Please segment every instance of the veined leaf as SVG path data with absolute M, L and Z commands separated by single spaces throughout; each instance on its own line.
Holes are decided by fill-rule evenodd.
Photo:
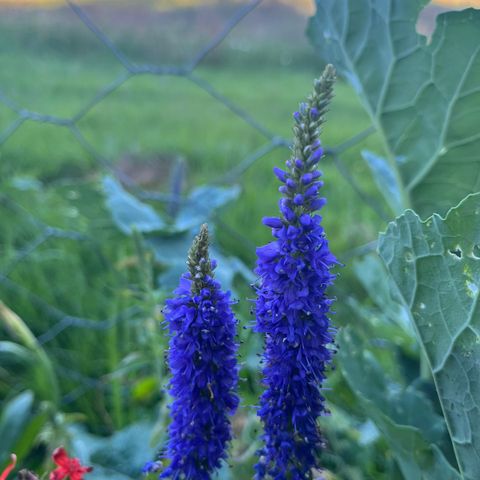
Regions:
M 403 211 L 401 188 L 396 179 L 394 170 L 385 159 L 367 150 L 361 152 L 362 156 L 367 163 L 371 170 L 376 184 L 392 211 L 397 215 L 401 214 Z
M 480 113 L 480 11 L 471 9 L 440 14 L 431 43 L 427 44 L 426 38 L 416 33 L 415 27 L 418 15 L 427 0 L 316 0 L 317 14 L 311 19 L 308 34 L 322 60 L 333 64 L 356 90 L 384 142 L 388 160 L 403 191 L 402 205 L 406 208 L 413 207 L 423 218 L 435 212 L 443 214 L 467 195 L 480 190 L 480 134 L 478 130 L 478 117 Z
M 394 300 L 391 295 L 391 290 L 389 286 L 389 275 L 383 263 L 376 254 L 370 254 L 356 260 L 353 264 L 353 269 L 359 281 L 380 310 L 385 318 L 398 325 L 402 326 L 404 330 L 413 335 L 406 310 L 403 306 Z
M 238 185 L 226 187 L 211 185 L 203 185 L 196 188 L 191 192 L 179 211 L 174 224 L 176 230 L 183 231 L 193 228 L 198 228 L 203 223 L 207 221 L 219 208 L 232 201 L 238 198 L 240 194 L 240 189 Z
M 348 326 L 339 337 L 339 359 L 342 372 L 352 390 L 359 400 L 366 413 L 384 436 L 393 452 L 404 477 L 409 480 L 460 480 L 459 474 L 448 462 L 438 446 L 444 435 L 445 425 L 442 418 L 432 410 L 432 406 L 426 397 L 418 391 L 397 385 L 386 376 L 383 368 L 372 353 L 368 349 L 365 341 Z
M 150 205 L 141 201 L 124 189 L 122 185 L 112 177 L 106 176 L 103 181 L 106 204 L 117 227 L 125 234 L 131 235 L 134 230 L 146 234 L 153 235 L 157 233 L 170 234 L 187 232 L 193 229 L 197 230 L 202 223 L 207 222 L 218 209 L 239 197 L 240 191 L 239 185 L 235 185 L 226 187 L 214 185 L 204 185 L 197 187 L 191 191 L 187 198 L 177 197 L 175 210 L 176 214 L 174 220 L 171 224 L 166 223 L 160 214 Z
M 480 477 L 480 310 L 479 297 L 480 275 L 480 194 L 467 196 L 458 206 L 449 211 L 445 219 L 435 214 L 424 222 L 412 211 L 408 210 L 394 222 L 390 223 L 386 232 L 379 238 L 379 252 L 391 274 L 404 304 L 409 308 L 411 318 L 430 364 L 441 405 L 444 413 L 460 471 L 465 479 L 476 480 Z
M 151 206 L 138 200 L 138 199 L 129 193 L 113 178 L 108 176 L 104 178 L 103 185 L 106 197 L 106 203 L 118 228 L 124 233 L 128 235 L 132 234 L 134 229 L 143 233 L 161 230 L 165 227 L 165 223 L 162 219 Z

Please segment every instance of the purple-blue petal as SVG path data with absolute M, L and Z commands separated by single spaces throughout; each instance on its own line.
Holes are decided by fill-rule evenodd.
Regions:
M 281 228 L 283 225 L 283 223 L 281 219 L 276 217 L 266 217 L 262 219 L 262 223 L 267 226 L 273 228 Z

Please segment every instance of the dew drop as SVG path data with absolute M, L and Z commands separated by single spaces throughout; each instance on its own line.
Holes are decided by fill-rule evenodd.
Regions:
M 405 261 L 410 262 L 412 262 L 414 259 L 414 257 L 411 251 L 407 250 L 404 255 L 404 257 Z

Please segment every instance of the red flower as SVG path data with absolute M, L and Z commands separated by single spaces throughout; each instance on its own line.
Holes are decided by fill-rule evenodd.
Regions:
M 0 480 L 6 480 L 8 475 L 14 467 L 15 467 L 17 458 L 15 454 L 12 454 L 11 457 L 11 461 L 10 463 L 1 474 L 0 476 Z
M 83 480 L 84 474 L 90 472 L 94 468 L 82 466 L 78 458 L 70 458 L 63 447 L 59 447 L 54 451 L 52 456 L 53 460 L 58 467 L 50 474 L 49 479 L 52 480 L 61 480 L 69 476 L 70 480 Z M 4 480 L 1 477 L 0 480 Z

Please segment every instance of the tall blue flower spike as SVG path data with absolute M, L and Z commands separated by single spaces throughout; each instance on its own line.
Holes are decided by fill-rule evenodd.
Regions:
M 338 262 L 331 252 L 321 224 L 322 218 L 316 213 L 326 202 L 318 195 L 323 183 L 318 179 L 321 175 L 317 165 L 323 154 L 319 139 L 320 128 L 333 93 L 336 70 L 329 64 L 320 78 L 314 82 L 314 91 L 294 114 L 294 140 L 291 159 L 287 161 L 285 170 L 275 168 L 274 172 L 283 185 L 278 189 L 283 195 L 279 203 L 280 217 L 263 218 L 263 223 L 272 229 L 274 241 L 257 249 L 257 265 L 256 272 L 259 277 L 256 306 L 256 330 L 265 334 L 264 371 L 265 391 L 261 397 L 258 413 L 264 425 L 264 446 L 259 452 L 259 460 L 256 466 L 256 479 L 270 478 L 276 480 L 310 480 L 319 467 L 318 454 L 322 446 L 322 437 L 317 424 L 318 417 L 327 413 L 321 387 L 333 354 L 334 329 L 330 324 L 328 315 L 332 301 L 325 293 L 335 277 L 330 270 Z
M 160 473 L 159 478 L 170 478 L 176 480 L 209 480 L 212 474 L 226 457 L 226 447 L 232 436 L 229 416 L 236 411 L 239 401 L 236 391 L 238 380 L 238 368 L 236 359 L 237 345 L 235 341 L 236 321 L 231 309 L 230 292 L 223 292 L 220 285 L 213 277 L 215 262 L 209 258 L 208 247 L 209 240 L 207 225 L 202 225 L 199 235 L 195 239 L 188 255 L 188 272 L 182 276 L 174 298 L 167 300 L 164 312 L 171 336 L 169 346 L 169 364 L 172 374 L 170 393 L 174 399 L 171 405 L 171 421 L 165 459 L 168 466 Z M 159 464 L 150 462 L 144 470 L 148 473 L 159 468 Z

